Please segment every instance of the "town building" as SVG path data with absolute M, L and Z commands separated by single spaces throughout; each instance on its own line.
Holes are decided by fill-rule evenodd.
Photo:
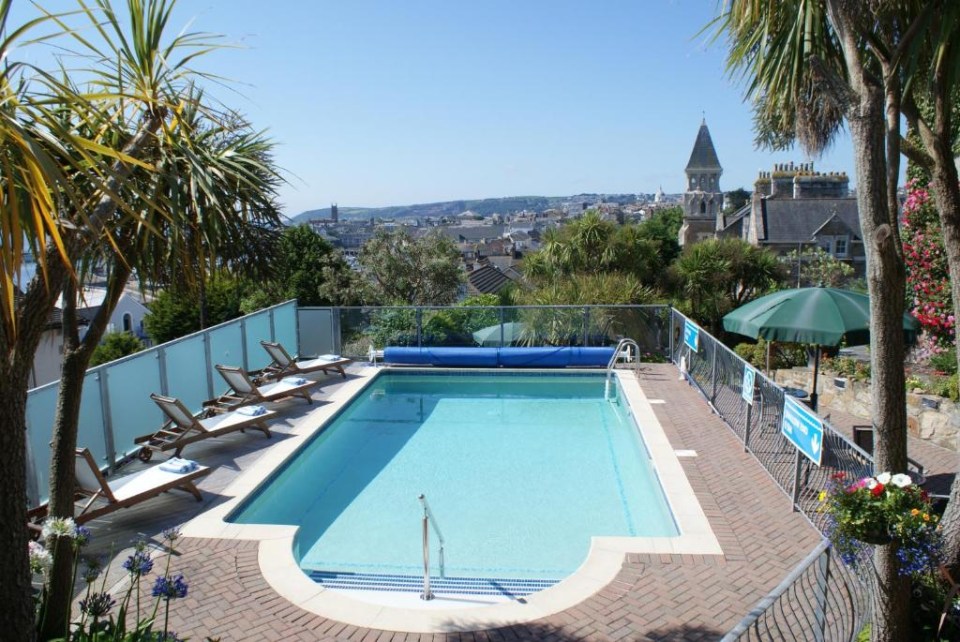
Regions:
M 718 218 L 722 215 L 723 193 L 720 187 L 720 178 L 722 169 L 707 126 L 704 118 L 701 125 L 685 171 L 687 179 L 685 191 L 683 195 L 683 222 L 679 234 L 679 245 L 684 246 L 715 236 Z

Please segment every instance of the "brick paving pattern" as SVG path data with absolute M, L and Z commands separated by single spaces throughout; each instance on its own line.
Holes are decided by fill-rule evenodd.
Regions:
M 819 541 L 819 534 L 801 514 L 790 512 L 789 501 L 759 464 L 743 450 L 734 433 L 714 414 L 696 390 L 679 380 L 673 365 L 645 365 L 640 380 L 647 397 L 667 402 L 652 406 L 674 449 L 693 449 L 699 454 L 680 461 L 724 552 L 723 556 L 670 555 L 628 555 L 616 580 L 576 607 L 530 623 L 466 633 L 416 634 L 362 629 L 305 612 L 276 594 L 260 575 L 256 542 L 190 538 L 179 542 L 172 569 L 185 575 L 191 588 L 188 597 L 170 602 L 170 629 L 191 639 L 250 640 L 454 641 L 461 640 L 717 640 L 793 569 Z M 250 450 L 237 461 L 269 446 L 248 435 L 246 441 L 234 440 Z M 225 481 L 212 480 L 221 488 Z

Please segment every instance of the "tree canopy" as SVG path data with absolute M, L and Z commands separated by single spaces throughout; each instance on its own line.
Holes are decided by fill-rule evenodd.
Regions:
M 439 233 L 430 233 L 416 240 L 405 230 L 390 231 L 380 230 L 363 247 L 359 257 L 362 272 L 372 281 L 376 294 L 384 303 L 407 305 L 447 305 L 456 301 L 464 276 L 460 266 L 460 254 L 453 241 Z

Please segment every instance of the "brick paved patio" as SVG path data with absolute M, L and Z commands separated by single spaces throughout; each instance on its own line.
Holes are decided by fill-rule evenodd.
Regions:
M 185 575 L 190 586 L 189 597 L 171 602 L 170 629 L 192 639 L 255 640 L 717 640 L 792 570 L 821 539 L 818 533 L 801 514 L 790 512 L 789 500 L 720 419 L 711 410 L 696 390 L 678 379 L 673 365 L 645 365 L 640 379 L 647 398 L 665 402 L 652 405 L 674 449 L 695 450 L 698 456 L 679 459 L 724 552 L 724 556 L 628 555 L 617 578 L 598 593 L 572 609 L 529 623 L 481 631 L 440 634 L 397 633 L 357 628 L 306 612 L 276 594 L 261 576 L 258 560 L 259 542 L 188 538 L 181 541 L 171 567 Z M 176 495 L 117 514 L 109 523 L 97 524 L 98 546 L 102 551 L 110 539 L 125 547 L 132 533 L 156 534 L 163 527 L 176 524 L 225 499 L 221 492 L 239 472 L 266 451 L 272 443 L 258 435 L 233 435 L 222 442 L 199 445 L 186 455 L 220 467 L 201 486 L 207 497 L 201 506 Z M 284 417 L 295 417 L 309 410 L 300 403 L 286 406 Z M 284 438 L 284 423 L 271 426 L 280 441 Z M 318 397 L 323 398 L 338 383 L 332 379 Z

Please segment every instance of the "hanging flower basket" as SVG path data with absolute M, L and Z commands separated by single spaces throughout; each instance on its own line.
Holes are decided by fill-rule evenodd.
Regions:
M 820 493 L 821 511 L 828 515 L 827 534 L 844 561 L 852 562 L 861 557 L 865 545 L 888 545 L 897 540 L 902 574 L 909 574 L 935 566 L 939 553 L 938 517 L 933 512 L 928 494 L 913 483 L 908 475 L 884 473 L 849 482 L 842 471 L 832 477 L 827 489 Z

